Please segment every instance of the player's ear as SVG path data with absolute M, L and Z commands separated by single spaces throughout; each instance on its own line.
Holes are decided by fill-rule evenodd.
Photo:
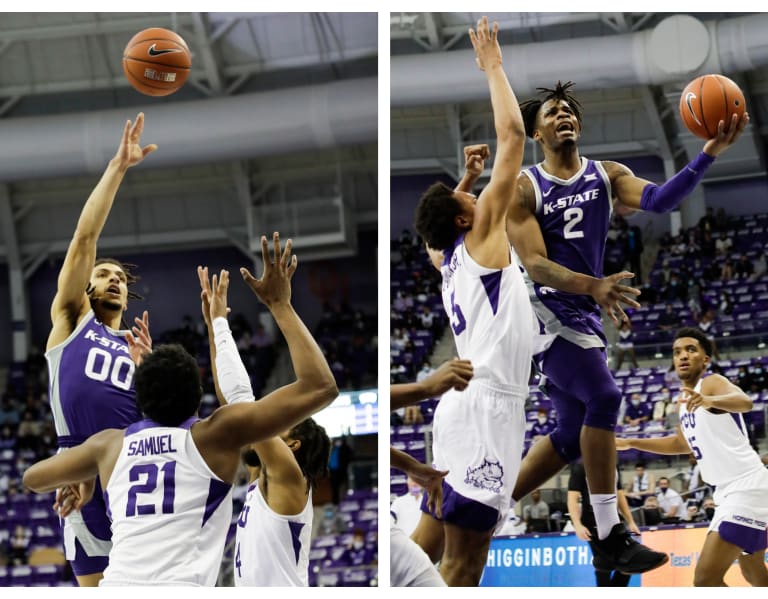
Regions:
M 290 448 L 292 452 L 296 452 L 300 449 L 301 445 L 301 441 L 298 439 L 291 439 L 291 440 L 287 442 L 288 447 Z

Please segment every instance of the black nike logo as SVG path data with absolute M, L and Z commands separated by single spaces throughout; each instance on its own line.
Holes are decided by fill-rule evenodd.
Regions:
M 148 50 L 148 54 L 151 56 L 156 56 L 165 54 L 170 53 L 175 53 L 182 51 L 179 49 L 166 49 L 156 50 L 156 44 L 153 43 Z

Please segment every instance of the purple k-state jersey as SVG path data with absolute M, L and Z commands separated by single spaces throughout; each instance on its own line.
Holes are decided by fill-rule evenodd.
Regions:
M 142 419 L 135 401 L 133 381 L 135 366 L 130 356 L 123 332 L 114 330 L 101 323 L 91 310 L 80 322 L 72 333 L 65 341 L 46 352 L 49 369 L 50 400 L 60 447 L 69 447 L 81 443 L 94 433 L 109 428 L 122 429 Z
M 612 211 L 612 196 L 610 180 L 602 164 L 582 157 L 580 170 L 567 180 L 561 179 L 546 172 L 541 163 L 523 171 L 532 183 L 535 192 L 536 214 L 542 233 L 549 259 L 571 270 L 598 278 L 603 277 L 603 263 L 606 239 Z M 560 336 L 582 347 L 605 347 L 605 339 L 601 322 L 600 307 L 591 296 L 570 294 L 536 283 L 526 276 L 531 301 L 543 333 Z

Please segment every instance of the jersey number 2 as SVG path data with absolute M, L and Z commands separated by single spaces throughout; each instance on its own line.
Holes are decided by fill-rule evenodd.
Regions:
M 146 474 L 146 480 L 133 485 L 129 489 L 126 510 L 126 517 L 152 514 L 156 514 L 156 505 L 144 503 L 140 504 L 137 501 L 139 494 L 149 494 L 154 492 L 158 485 L 158 473 L 161 469 L 163 474 L 162 485 L 162 504 L 161 508 L 163 514 L 171 514 L 174 510 L 175 488 L 175 475 L 176 461 L 163 463 L 162 469 L 155 464 L 151 463 L 133 465 L 129 472 L 130 483 L 137 482 Z
M 564 211 L 563 216 L 565 223 L 563 231 L 563 235 L 565 239 L 584 238 L 584 232 L 579 230 L 574 230 L 575 226 L 583 220 L 583 212 L 582 208 L 576 207 L 571 207 Z

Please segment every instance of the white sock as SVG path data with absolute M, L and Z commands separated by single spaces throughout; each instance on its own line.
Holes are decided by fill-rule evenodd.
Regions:
M 617 494 L 594 494 L 590 493 L 590 502 L 593 509 L 598 531 L 598 537 L 601 541 L 607 537 L 614 526 L 620 522 L 617 507 Z

